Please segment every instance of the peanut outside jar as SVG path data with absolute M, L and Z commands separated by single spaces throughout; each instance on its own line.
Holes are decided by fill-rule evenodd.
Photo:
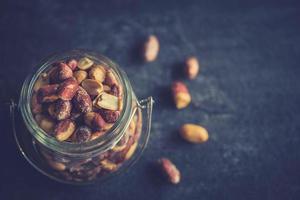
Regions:
M 53 55 L 46 59 L 39 65 L 37 70 L 26 78 L 22 88 L 18 104 L 11 102 L 11 114 L 14 136 L 18 147 L 25 159 L 37 170 L 50 178 L 60 182 L 72 184 L 85 184 L 94 182 L 98 180 L 103 181 L 124 171 L 133 165 L 141 155 L 147 144 L 150 133 L 152 109 L 153 101 L 152 96 L 142 100 L 138 100 L 125 73 L 114 62 L 103 56 L 93 52 L 82 50 L 75 50 L 67 52 Z M 81 143 L 74 143 L 66 141 L 59 141 L 47 134 L 39 125 L 34 117 L 31 107 L 31 100 L 35 83 L 42 73 L 49 71 L 53 63 L 60 61 L 64 61 L 73 58 L 78 59 L 83 57 L 87 57 L 97 63 L 104 65 L 112 71 L 119 82 L 123 89 L 123 99 L 122 97 L 123 108 L 118 119 L 111 128 L 107 130 L 106 134 L 93 140 Z

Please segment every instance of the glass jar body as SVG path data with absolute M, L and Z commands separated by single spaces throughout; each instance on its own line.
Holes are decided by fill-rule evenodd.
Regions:
M 150 97 L 146 100 L 138 101 L 126 75 L 115 63 L 103 56 L 92 52 L 77 50 L 54 55 L 44 61 L 39 65 L 39 69 L 28 77 L 24 82 L 17 110 L 13 103 L 11 109 L 11 114 L 13 122 L 14 135 L 19 148 L 26 159 L 39 171 L 51 178 L 64 183 L 79 184 L 89 183 L 101 179 L 105 179 L 119 173 L 133 164 L 139 158 L 145 147 L 149 138 L 151 122 L 152 105 L 154 100 Z M 30 108 L 30 99 L 35 82 L 40 74 L 47 69 L 49 64 L 61 59 L 67 59 L 81 56 L 90 57 L 112 68 L 122 83 L 124 92 L 123 110 L 120 118 L 109 130 L 107 136 L 99 138 L 85 144 L 77 144 L 59 143 L 51 138 L 46 136 L 35 121 Z M 24 123 L 25 129 L 20 127 L 21 122 Z M 146 111 L 142 110 L 147 107 Z

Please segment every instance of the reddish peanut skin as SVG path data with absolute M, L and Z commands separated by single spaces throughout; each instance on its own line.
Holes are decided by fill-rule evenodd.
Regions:
M 77 91 L 77 90 L 79 87 L 78 83 L 76 79 L 72 77 L 72 78 L 67 79 L 62 83 L 60 85 L 58 89 L 58 96 L 63 100 L 71 100 L 74 96 Z
M 74 59 L 71 59 L 67 61 L 67 65 L 74 71 L 77 67 L 78 66 L 78 62 Z
M 180 172 L 176 167 L 169 159 L 165 158 L 160 158 L 158 162 L 160 164 L 161 168 L 164 173 L 168 178 L 169 181 L 173 184 L 178 184 L 180 182 L 180 178 L 181 178 Z
M 65 80 L 72 77 L 73 76 L 73 72 L 71 68 L 66 64 L 64 63 L 60 63 L 60 64 L 58 68 L 58 79 L 61 81 Z
M 39 103 L 38 100 L 37 94 L 33 94 L 32 97 L 31 102 L 32 112 L 35 114 L 41 113 L 42 111 L 42 104 Z
M 81 87 L 80 86 L 72 100 L 76 108 L 79 112 L 84 113 L 91 112 L 92 110 L 92 101 L 90 97 L 86 91 Z
M 105 122 L 109 123 L 113 123 L 116 122 L 120 115 L 120 112 L 118 111 L 114 111 L 102 109 L 100 112 L 100 113 L 102 117 L 105 121 Z
M 54 66 L 49 72 L 49 76 L 51 84 L 52 83 L 58 83 L 62 82 L 62 81 L 72 77 L 73 75 L 72 69 L 66 64 L 62 62 L 58 63 L 54 63 L 53 66 Z
M 39 103 L 48 102 L 52 102 L 58 99 L 57 93 L 59 86 L 58 84 L 53 84 L 51 85 L 46 85 L 41 87 L 38 91 L 37 95 L 37 99 Z
M 104 127 L 105 123 L 104 119 L 102 118 L 100 114 L 96 113 L 95 114 L 95 115 L 92 121 L 92 125 L 95 129 L 100 130 Z
M 110 94 L 111 94 L 118 97 L 120 96 L 120 92 L 119 87 L 115 84 L 111 86 L 111 89 Z

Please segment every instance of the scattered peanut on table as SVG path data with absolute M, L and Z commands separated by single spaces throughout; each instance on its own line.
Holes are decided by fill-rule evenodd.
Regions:
M 180 172 L 177 168 L 169 159 L 165 158 L 162 158 L 158 160 L 159 165 L 160 165 L 163 172 L 167 177 L 170 183 L 174 184 L 178 184 L 180 182 L 181 176 Z

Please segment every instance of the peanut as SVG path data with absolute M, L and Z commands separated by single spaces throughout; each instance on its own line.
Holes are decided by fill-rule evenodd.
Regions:
M 185 72 L 187 77 L 192 80 L 193 79 L 195 79 L 198 74 L 199 70 L 199 63 L 196 57 L 189 57 L 185 62 Z
M 92 109 L 92 102 L 90 97 L 86 91 L 81 87 L 80 86 L 76 93 L 74 97 L 73 98 L 73 102 L 77 110 L 82 113 L 90 112 Z
M 75 59 L 71 59 L 67 61 L 67 65 L 74 71 L 77 67 L 78 63 Z
M 106 73 L 106 78 L 105 76 L 104 84 L 105 84 L 111 87 L 112 86 L 118 83 L 116 78 L 112 70 L 108 70 Z
M 137 148 L 138 144 L 136 141 L 135 143 L 131 145 L 129 149 L 125 155 L 125 160 L 127 160 L 131 158 L 135 152 Z
M 165 158 L 160 158 L 158 162 L 161 166 L 161 168 L 164 173 L 168 178 L 169 181 L 173 184 L 178 184 L 180 182 L 181 176 L 180 172 L 177 168 L 169 159 Z
M 60 162 L 56 162 L 51 160 L 47 160 L 50 166 L 54 169 L 58 171 L 64 171 L 66 168 L 65 164 L 64 164 Z
M 97 131 L 93 133 L 92 134 L 90 140 L 94 140 L 104 135 L 105 133 L 105 131 Z
M 101 83 L 105 80 L 106 74 L 106 70 L 103 66 L 99 65 L 95 65 L 97 66 L 94 66 L 90 69 L 89 74 L 89 78 L 93 79 Z
M 180 129 L 180 135 L 187 141 L 193 143 L 202 143 L 207 141 L 209 137 L 207 130 L 203 127 L 198 125 L 192 124 L 184 124 Z
M 102 164 L 103 169 L 107 170 L 108 171 L 113 171 L 117 170 L 118 166 L 118 165 L 106 159 L 105 159 L 101 161 L 100 162 L 101 166 Z
M 57 120 L 62 120 L 66 119 L 70 117 L 70 114 L 72 109 L 72 105 L 70 101 L 59 100 L 55 102 L 55 115 Z
M 86 79 L 88 75 L 86 71 L 80 70 L 77 71 L 73 73 L 75 74 L 73 75 L 76 80 L 77 80 L 79 84 L 84 80 Z
M 38 124 L 45 132 L 50 134 L 53 130 L 55 125 L 55 122 L 51 119 L 48 117 L 44 115 L 37 114 L 35 117 L 35 119 Z
M 159 50 L 159 42 L 156 36 L 154 35 L 150 35 L 144 45 L 144 58 L 146 62 L 151 62 L 155 60 L 158 54 Z
M 175 104 L 177 108 L 178 109 L 182 109 L 186 107 L 190 104 L 191 100 L 191 96 L 188 90 L 186 85 L 182 82 L 177 81 L 173 83 L 172 87 L 172 91 Z
M 35 114 L 41 113 L 42 111 L 42 103 L 41 105 L 38 101 L 37 95 L 35 92 L 32 96 L 31 103 L 32 112 Z
M 49 78 L 47 74 L 46 73 L 42 73 L 38 78 L 35 83 L 33 89 L 36 93 L 41 87 L 49 84 Z
M 58 96 L 63 100 L 71 100 L 77 91 L 78 87 L 79 87 L 78 83 L 76 79 L 72 77 L 72 78 L 67 79 L 62 83 L 60 85 L 58 89 Z
M 104 120 L 108 123 L 112 123 L 116 122 L 120 115 L 120 112 L 118 111 L 104 110 L 104 109 L 100 111 L 100 113 Z
M 57 93 L 59 86 L 58 84 L 54 84 L 50 85 L 45 85 L 40 88 L 37 93 L 37 99 L 39 103 L 48 102 L 52 102 L 56 101 L 59 97 L 58 97 Z
M 75 138 L 75 141 L 79 143 L 85 142 L 89 140 L 91 136 L 92 132 L 91 134 L 91 129 L 89 127 L 85 126 L 80 126 L 82 127 L 77 128 L 74 134 Z
M 75 124 L 72 120 L 68 119 L 62 121 L 57 124 L 55 130 L 54 129 L 55 136 L 58 141 L 64 141 L 66 140 L 72 135 L 75 130 Z

